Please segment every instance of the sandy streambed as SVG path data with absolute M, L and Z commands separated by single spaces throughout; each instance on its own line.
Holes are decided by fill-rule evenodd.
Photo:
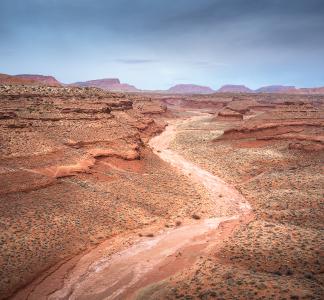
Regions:
M 245 212 L 250 210 L 250 206 L 241 194 L 218 177 L 187 160 L 173 150 L 169 149 L 169 145 L 177 133 L 177 126 L 179 122 L 175 122 L 168 125 L 163 133 L 151 139 L 150 143 L 149 143 L 154 152 L 162 159 L 197 182 L 205 186 L 213 199 L 219 207 L 219 209 L 230 207 L 232 211 L 239 213 Z M 199 117 L 193 117 L 183 122 L 190 122 L 194 119 L 203 119 L 204 117 L 197 116 Z M 218 197 L 221 195 L 221 199 Z

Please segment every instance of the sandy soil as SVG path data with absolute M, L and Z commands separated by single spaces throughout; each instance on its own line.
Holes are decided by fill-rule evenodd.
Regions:
M 71 271 L 64 265 L 32 288 L 27 299 L 117 299 L 134 298 L 136 294 L 141 294 L 141 289 L 158 282 L 194 264 L 200 256 L 206 255 L 232 233 L 235 227 L 246 217 L 250 210 L 250 206 L 238 192 L 219 178 L 185 159 L 180 155 L 169 149 L 169 145 L 177 132 L 177 126 L 185 122 L 206 117 L 204 115 L 190 118 L 186 121 L 173 121 L 162 134 L 153 138 L 150 142 L 150 146 L 159 157 L 173 166 L 177 171 L 182 172 L 196 182 L 204 185 L 219 208 L 225 216 L 217 218 L 211 218 L 203 220 L 196 216 L 197 220 L 186 220 L 184 225 L 180 224 L 177 228 L 161 230 L 157 235 L 149 234 L 142 238 L 127 236 L 132 240 L 132 245 L 112 255 L 108 255 L 113 240 L 109 240 L 80 258 Z M 62 282 L 53 289 L 53 282 L 60 281 Z M 15 299 L 20 298 L 19 293 Z

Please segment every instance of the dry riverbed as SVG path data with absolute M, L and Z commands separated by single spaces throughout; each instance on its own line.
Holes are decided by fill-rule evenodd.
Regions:
M 200 256 L 208 256 L 211 250 L 220 245 L 242 221 L 248 219 L 247 215 L 250 211 L 250 206 L 241 194 L 221 179 L 187 160 L 177 153 L 169 149 L 169 144 L 175 137 L 178 125 L 197 119 L 203 118 L 207 116 L 199 116 L 184 120 L 171 122 L 162 134 L 151 139 L 149 144 L 156 155 L 174 167 L 175 172 L 182 172 L 194 182 L 204 186 L 215 204 L 215 208 L 221 217 L 202 219 L 197 215 L 193 215 L 191 220 L 182 220 L 173 229 L 167 228 L 161 230 L 156 234 L 147 234 L 147 236 L 122 235 L 102 243 L 98 247 L 79 257 L 62 265 L 30 288 L 28 299 L 131 299 L 142 294 L 146 287 L 159 282 L 194 264 Z M 15 298 L 22 299 L 24 293 L 18 293 Z M 115 248 L 111 245 L 120 245 Z

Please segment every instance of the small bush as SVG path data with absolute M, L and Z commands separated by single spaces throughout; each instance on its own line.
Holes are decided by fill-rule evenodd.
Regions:
M 286 275 L 289 276 L 293 275 L 293 271 L 290 269 L 289 268 L 286 272 Z
M 196 214 L 194 214 L 193 213 L 192 218 L 198 220 L 202 218 Z

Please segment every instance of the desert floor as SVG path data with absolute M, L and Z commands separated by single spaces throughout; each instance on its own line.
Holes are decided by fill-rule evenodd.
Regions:
M 0 169 L 2 180 L 0 185 L 1 205 L 0 298 L 27 299 L 321 299 L 323 292 L 323 253 L 324 248 L 323 219 L 324 178 L 323 173 L 324 147 L 323 100 L 320 96 L 280 95 L 241 95 L 175 96 L 109 93 L 98 89 L 0 87 L 2 108 L 0 112 L 1 146 Z

